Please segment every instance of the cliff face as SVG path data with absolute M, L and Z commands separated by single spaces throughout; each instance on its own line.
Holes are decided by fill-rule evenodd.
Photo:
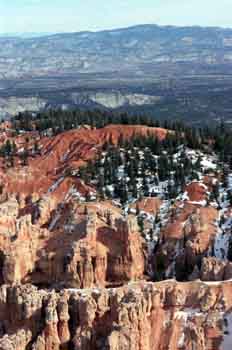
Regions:
M 191 278 L 191 274 L 195 268 L 195 273 L 200 268 L 203 258 L 208 256 L 212 249 L 217 232 L 217 227 L 214 225 L 218 217 L 218 211 L 212 207 L 203 207 L 188 203 L 183 204 L 173 208 L 169 219 L 167 223 L 162 229 L 161 237 L 157 249 L 157 253 L 154 258 L 154 264 L 157 277 L 175 277 L 179 280 L 183 280 Z M 198 275 L 193 277 L 200 277 L 199 273 Z
M 106 210 L 102 205 L 102 212 L 96 211 L 97 207 L 92 205 L 88 214 L 82 212 L 89 207 L 80 206 L 76 207 L 70 202 L 62 207 L 59 206 L 52 210 L 53 206 L 49 201 L 40 202 L 38 207 L 33 208 L 35 212 L 16 218 L 20 211 L 18 202 L 13 198 L 5 203 L 9 215 L 4 217 L 0 223 L 3 227 L 0 244 L 1 254 L 1 282 L 13 284 L 30 282 L 40 286 L 62 285 L 78 288 L 87 288 L 95 286 L 103 286 L 113 283 L 120 284 L 126 281 L 139 279 L 143 277 L 145 267 L 143 251 L 143 240 L 140 235 L 136 220 L 132 217 L 126 221 L 121 215 L 120 211 L 111 216 L 111 223 L 107 222 L 106 216 L 109 210 L 109 206 L 106 202 Z M 15 216 L 12 215 L 15 210 Z
M 198 282 L 183 284 L 172 281 L 167 281 L 159 284 L 147 283 L 133 283 L 117 289 L 95 289 L 82 291 L 74 289 L 64 290 L 60 293 L 39 291 L 34 287 L 28 285 L 14 287 L 2 286 L 0 290 L 1 332 L 0 349 L 22 350 L 26 349 L 41 350 L 66 349 L 85 350 L 92 349 L 124 350 L 134 349 L 138 350 L 195 349 L 207 350 L 212 349 L 227 349 L 226 345 L 230 339 L 231 300 L 232 285 L 230 281 L 219 284 Z M 8 334 L 4 335 L 6 328 Z
M 33 283 L 41 287 L 58 286 L 85 288 L 96 286 L 119 285 L 127 281 L 143 278 L 145 271 L 145 263 L 144 240 L 141 236 L 136 217 L 132 215 L 125 220 L 122 209 L 118 208 L 109 201 L 81 204 L 80 199 L 90 193 L 95 193 L 94 189 L 84 184 L 81 180 L 67 172 L 67 168 L 74 173 L 90 159 L 95 159 L 105 143 L 110 140 L 116 145 L 121 137 L 128 139 L 137 134 L 144 135 L 152 134 L 162 140 L 166 137 L 167 131 L 163 129 L 134 126 L 116 126 L 112 125 L 102 129 L 94 130 L 85 129 L 75 130 L 50 138 L 46 136 L 38 140 L 40 152 L 29 158 L 27 166 L 22 166 L 19 159 L 15 157 L 15 168 L 8 168 L 5 163 L 0 163 L 0 179 L 2 190 L 0 197 L 0 275 L 1 283 L 13 284 L 20 283 Z M 26 135 L 15 137 L 9 131 L 1 135 L 1 144 L 9 139 L 15 142 L 19 150 L 26 148 L 30 151 L 33 146 L 33 141 L 26 141 Z M 38 134 L 34 132 L 27 134 L 30 140 L 38 139 Z
M 0 115 L 3 116 L 10 116 L 18 114 L 20 112 L 24 112 L 25 110 L 29 110 L 35 112 L 37 112 L 45 108 L 46 104 L 46 100 L 36 97 L 17 97 L 13 96 L 6 98 L 0 97 Z
M 163 141 L 168 133 L 167 129 L 149 127 L 136 125 L 132 126 L 116 125 L 110 125 L 103 128 L 93 130 L 86 128 L 72 130 L 65 132 L 53 137 L 45 136 L 40 138 L 37 132 L 33 132 L 15 137 L 8 133 L 3 133 L 0 137 L 0 145 L 4 143 L 7 139 L 14 140 L 19 150 L 27 149 L 30 150 L 34 147 L 34 141 L 37 140 L 40 149 L 40 153 L 28 159 L 28 168 L 22 167 L 18 159 L 14 159 L 17 166 L 17 171 L 9 169 L 0 162 L 0 182 L 8 193 L 15 194 L 26 197 L 35 195 L 39 197 L 46 194 L 50 196 L 54 193 L 62 200 L 62 194 L 67 193 L 72 186 L 78 191 L 82 193 L 86 193 L 87 186 L 84 186 L 79 180 L 67 176 L 67 170 L 72 170 L 76 171 L 88 161 L 96 159 L 97 155 L 102 152 L 103 147 L 107 142 L 111 142 L 116 146 L 121 138 L 128 140 L 134 136 L 138 135 L 145 136 L 151 135 Z M 30 144 L 26 143 L 28 138 L 30 138 Z
M 14 155 L 14 166 L 8 167 L 1 158 L 0 163 L 0 350 L 168 350 L 192 349 L 211 350 L 229 350 L 232 343 L 232 303 L 231 299 L 232 285 L 232 264 L 229 258 L 231 247 L 231 206 L 224 185 L 218 188 L 223 200 L 218 195 L 219 207 L 211 194 L 213 185 L 221 180 L 217 172 L 204 176 L 198 181 L 191 181 L 175 200 L 167 200 L 163 191 L 160 197 L 143 197 L 123 207 L 117 199 L 105 200 L 97 194 L 93 183 L 87 185 L 77 174 L 80 166 L 95 158 L 100 151 L 104 157 L 103 145 L 109 140 L 116 145 L 121 137 L 128 140 L 135 135 L 153 135 L 163 141 L 167 134 L 165 129 L 118 125 L 92 131 L 87 127 L 51 137 L 45 136 L 38 140 L 39 152 L 35 154 L 31 151 L 33 144 L 26 140 L 26 134 L 15 137 L 9 132 L 1 135 L 0 142 L 4 143 L 8 138 L 15 141 L 18 148 L 28 147 L 31 154 L 26 165 L 22 165 L 18 156 Z M 38 134 L 31 131 L 30 138 L 36 138 Z M 147 182 L 156 189 L 160 186 Z
M 86 98 L 87 98 L 91 101 L 108 108 L 119 108 L 125 106 L 138 106 L 155 104 L 160 101 L 161 98 L 159 96 L 155 96 L 142 94 L 124 94 L 120 92 L 117 91 L 113 92 L 115 91 L 108 93 L 100 93 L 92 94 L 94 93 L 87 94 Z

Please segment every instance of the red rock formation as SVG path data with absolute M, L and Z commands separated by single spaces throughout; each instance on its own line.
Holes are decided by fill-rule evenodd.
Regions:
M 1 207 L 2 213 L 5 209 L 9 215 L 4 217 L 0 246 L 1 253 L 0 269 L 2 282 L 10 284 L 30 282 L 40 286 L 57 285 L 61 284 L 72 287 L 81 288 L 100 286 L 111 283 L 121 284 L 125 281 L 135 280 L 143 277 L 144 269 L 143 240 L 140 235 L 136 219 L 132 217 L 127 220 L 123 219 L 119 209 L 112 211 L 111 222 L 107 222 L 107 217 L 110 206 L 106 203 L 105 212 L 103 203 L 99 212 L 98 205 L 87 206 L 88 214 L 83 213 L 84 207 L 70 202 L 56 207 L 57 204 L 46 197 L 38 202 L 38 206 L 34 207 L 34 213 L 18 216 L 20 210 L 18 201 L 11 199 Z
M 159 212 L 162 201 L 160 198 L 156 197 L 146 197 L 142 199 L 137 201 L 130 206 L 130 208 L 135 209 L 139 209 L 139 211 L 143 211 L 147 213 L 149 213 L 155 215 Z
M 117 144 L 121 137 L 128 139 L 137 134 L 147 135 L 151 134 L 162 140 L 168 135 L 166 130 L 137 126 L 122 126 L 118 125 L 96 130 L 86 128 L 67 132 L 51 138 L 46 137 L 39 140 L 41 154 L 30 157 L 28 166 L 22 167 L 19 159 L 15 159 L 17 168 L 7 169 L 6 165 L 0 163 L 0 182 L 4 185 L 0 197 L 0 350 L 66 350 L 70 349 L 79 350 L 136 350 L 219 349 L 223 342 L 228 342 L 226 319 L 230 322 L 232 304 L 231 300 L 232 282 L 215 283 L 232 277 L 232 263 L 211 257 L 218 228 L 216 221 L 219 216 L 219 210 L 209 205 L 203 207 L 202 202 L 208 198 L 208 188 L 200 182 L 193 182 L 186 187 L 187 199 L 170 205 L 169 211 L 165 214 L 165 201 L 158 198 L 146 198 L 131 205 L 130 215 L 125 217 L 125 213 L 111 201 L 104 201 L 81 204 L 79 198 L 94 190 L 72 175 L 79 167 L 97 156 L 107 141 Z M 175 277 L 179 280 L 195 282 L 181 283 L 170 281 L 155 283 L 145 283 L 147 270 L 153 264 L 156 280 Z M 145 212 L 144 231 L 138 228 L 136 215 L 132 214 L 136 208 Z M 33 147 L 23 135 L 14 140 L 21 147 Z M 8 133 L 2 136 L 0 143 L 13 136 Z M 204 180 L 210 188 L 214 184 L 209 177 Z M 230 209 L 223 213 L 229 217 Z M 33 137 L 38 136 L 37 132 L 32 132 Z M 199 282 L 198 278 L 210 283 Z
M 194 202 L 201 202 L 206 200 L 208 196 L 207 195 L 208 188 L 207 187 L 204 183 L 195 181 L 187 185 L 185 190 L 187 193 L 187 194 L 189 201 Z
M 116 145 L 120 138 L 129 139 L 137 135 L 153 135 L 162 141 L 166 136 L 168 131 L 161 128 L 155 128 L 136 125 L 131 126 L 119 125 L 110 125 L 100 129 L 91 130 L 80 128 L 82 129 L 68 131 L 51 138 L 47 137 L 38 140 L 40 149 L 40 154 L 35 155 L 29 159 L 29 164 L 26 168 L 19 165 L 16 173 L 14 169 L 7 169 L 3 164 L 0 170 L 0 183 L 4 184 L 5 190 L 9 193 L 18 193 L 25 196 L 38 194 L 41 195 L 46 193 L 56 181 L 60 181 L 68 169 L 76 169 L 85 164 L 89 160 L 94 159 L 101 150 L 104 144 L 109 141 Z M 31 143 L 27 142 L 28 134 L 13 138 L 16 144 L 23 149 L 27 148 L 29 149 L 33 147 L 33 142 L 39 136 L 35 131 L 31 135 Z M 7 140 L 6 136 L 3 141 Z
M 38 350 L 68 349 L 71 347 L 76 350 L 97 350 L 106 348 L 110 350 L 125 349 L 147 350 L 188 349 L 218 349 L 231 337 L 229 326 L 224 320 L 230 317 L 232 306 L 231 298 L 232 282 L 224 282 L 220 284 L 196 282 L 192 283 L 177 283 L 173 281 L 158 283 L 143 283 L 131 284 L 118 289 L 87 290 L 82 292 L 77 290 L 67 290 L 59 293 L 39 291 L 33 286 L 1 287 L 0 292 L 0 307 L 2 318 L 2 336 L 0 340 L 0 349 L 11 349 L 24 350 L 30 344 L 31 349 Z
M 217 227 L 215 226 L 215 222 L 218 217 L 218 211 L 212 207 L 202 207 L 198 205 L 186 203 L 184 204 L 178 204 L 170 209 L 170 217 L 166 225 L 162 228 L 161 237 L 155 258 L 155 267 L 157 278 L 164 277 L 176 277 L 181 280 L 186 280 L 191 273 L 196 265 L 200 265 L 202 260 L 208 253 L 212 247 L 217 233 Z
M 206 281 L 219 281 L 232 279 L 232 263 L 226 260 L 223 261 L 213 257 L 208 257 L 203 259 L 201 268 L 200 272 L 200 276 L 201 280 Z

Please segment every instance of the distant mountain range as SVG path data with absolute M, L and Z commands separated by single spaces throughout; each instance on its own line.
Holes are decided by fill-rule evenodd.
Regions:
M 30 109 L 35 109 L 34 105 L 38 103 L 38 110 L 43 106 L 52 106 L 66 108 L 79 106 L 84 107 L 125 108 L 160 104 L 165 103 L 162 107 L 165 112 L 166 104 L 174 106 L 179 102 L 181 107 L 174 111 L 167 108 L 167 114 L 189 115 L 189 109 L 197 113 L 200 105 L 202 109 L 200 117 L 207 112 L 214 117 L 231 115 L 232 104 L 228 103 L 224 107 L 225 101 L 230 101 L 231 92 L 232 46 L 232 29 L 228 29 L 213 27 L 182 27 L 147 25 L 140 25 L 127 28 L 94 32 L 61 33 L 57 34 L 43 33 L 32 33 L 0 36 L 1 53 L 0 58 L 0 112 L 13 114 L 19 110 Z M 224 106 L 223 110 L 218 110 L 218 106 Z M 225 100 L 225 90 L 229 97 Z M 219 97 L 211 99 L 217 93 Z
M 164 74 L 168 66 L 172 66 L 167 73 L 172 72 L 174 66 L 182 64 L 189 64 L 195 67 L 203 64 L 211 67 L 217 64 L 232 64 L 232 29 L 189 27 L 180 27 L 149 25 L 141 25 L 123 29 L 93 32 L 66 33 L 44 36 L 40 34 L 30 38 L 16 37 L 1 37 L 1 50 L 0 73 L 3 77 L 10 78 L 29 76 L 39 76 L 59 74 L 73 74 L 74 72 L 85 73 L 118 71 L 126 73 L 131 71 L 135 74 L 142 74 L 161 65 L 165 65 Z
M 19 38 L 34 38 L 41 37 L 51 35 L 54 33 L 46 32 L 21 32 L 23 33 L 18 32 L 14 32 L 12 33 L 0 33 L 0 38 L 18 37 Z

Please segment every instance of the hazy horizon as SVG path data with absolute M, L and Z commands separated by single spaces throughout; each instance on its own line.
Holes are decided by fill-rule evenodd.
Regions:
M 140 23 L 134 25 L 132 24 L 128 26 L 120 27 L 104 28 L 96 30 L 79 30 L 75 31 L 75 30 L 71 31 L 43 32 L 12 32 L 0 32 L 0 36 L 19 36 L 27 38 L 34 37 L 47 36 L 59 34 L 66 34 L 79 33 L 86 32 L 95 33 L 107 31 L 114 31 L 127 29 L 135 27 L 144 26 L 148 26 L 152 25 L 162 27 L 167 27 L 188 28 L 192 28 L 196 27 L 203 28 L 215 28 L 232 30 L 232 25 L 231 27 L 221 26 L 215 26 L 187 25 L 184 26 L 171 24 L 164 24 L 160 25 L 156 23 Z
M 53 33 L 108 30 L 127 27 L 144 24 L 150 24 L 180 26 L 192 26 L 213 27 L 232 28 L 231 20 L 232 4 L 231 0 L 222 0 L 216 4 L 209 0 L 204 0 L 203 4 L 201 0 L 167 0 L 144 0 L 142 5 L 140 0 L 117 1 L 113 0 L 110 1 L 102 0 L 101 4 L 89 0 L 81 1 L 69 0 L 68 5 L 66 0 L 10 0 L 12 1 L 2 0 L 0 4 L 0 34 L 29 33 Z

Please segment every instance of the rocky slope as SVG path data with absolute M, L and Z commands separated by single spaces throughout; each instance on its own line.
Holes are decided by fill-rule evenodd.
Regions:
M 48 193 L 65 192 L 65 188 L 68 190 L 71 183 L 83 192 L 85 187 L 80 185 L 80 180 L 67 175 L 68 170 L 74 173 L 89 160 L 95 159 L 98 154 L 102 152 L 103 147 L 108 141 L 116 145 L 122 137 L 127 140 L 137 135 L 145 136 L 152 135 L 163 141 L 168 132 L 166 129 L 139 126 L 110 125 L 104 128 L 92 130 L 88 127 L 69 131 L 50 138 L 48 130 L 47 136 L 41 138 L 37 132 L 27 133 L 14 138 L 11 130 L 1 134 L 2 143 L 6 142 L 7 139 L 12 140 L 14 139 L 17 146 L 21 152 L 26 148 L 33 153 L 34 142 L 37 141 L 39 145 L 39 154 L 33 154 L 28 159 L 28 164 L 27 168 L 21 166 L 17 156 L 15 160 L 17 166 L 17 175 L 13 169 L 7 168 L 6 164 L 2 164 L 2 170 L 0 173 L 0 180 L 7 192 L 13 194 L 18 193 L 22 196 L 33 195 L 39 195 Z M 28 137 L 30 140 L 29 144 L 27 141 Z
M 67 289 L 59 293 L 40 291 L 29 285 L 12 287 L 4 286 L 0 289 L 1 330 L 0 349 L 5 350 L 22 350 L 26 349 L 43 350 L 73 349 L 84 350 L 106 349 L 111 350 L 126 349 L 146 350 L 155 349 L 159 350 L 174 349 L 199 349 L 203 350 L 214 349 L 221 349 L 228 350 L 231 345 L 231 282 L 225 282 L 220 284 L 196 282 L 181 284 L 171 280 L 160 283 L 133 283 L 117 289 L 93 289 L 84 291 Z M 4 335 L 6 328 L 9 334 Z
M 0 350 L 7 350 L 96 350 L 100 349 L 111 350 L 155 350 L 202 349 L 229 350 L 232 343 L 231 291 L 232 286 L 231 239 L 231 204 L 228 193 L 232 188 L 232 175 L 227 172 L 223 182 L 220 164 L 217 155 L 178 146 L 178 152 L 171 153 L 172 161 L 183 167 L 183 151 L 193 165 L 200 162 L 198 180 L 190 180 L 174 200 L 168 197 L 167 182 L 161 181 L 155 185 L 150 182 L 151 174 L 146 172 L 147 186 L 158 192 L 155 197 L 132 198 L 123 206 L 119 198 L 101 198 L 93 182 L 83 180 L 79 172 L 81 165 L 87 167 L 88 161 L 104 161 L 106 157 L 106 143 L 118 146 L 122 140 L 132 142 L 133 136 L 154 137 L 161 142 L 173 136 L 173 132 L 160 128 L 125 125 L 112 125 L 99 129 L 91 129 L 88 125 L 53 136 L 49 136 L 50 130 L 42 134 L 37 131 L 15 133 L 11 123 L 3 123 L 1 127 L 0 147 L 14 141 L 16 149 L 13 154 L 13 161 L 9 154 L 0 158 Z M 141 159 L 145 161 L 146 153 L 137 147 Z M 28 155 L 26 159 L 21 156 L 26 149 Z M 121 158 L 125 156 L 120 145 Z
M 0 116 L 5 117 L 9 117 L 13 115 L 15 115 L 26 110 L 29 111 L 37 112 L 44 109 L 46 106 L 46 101 L 47 100 L 36 97 L 16 97 L 12 96 L 7 98 L 0 97 Z

